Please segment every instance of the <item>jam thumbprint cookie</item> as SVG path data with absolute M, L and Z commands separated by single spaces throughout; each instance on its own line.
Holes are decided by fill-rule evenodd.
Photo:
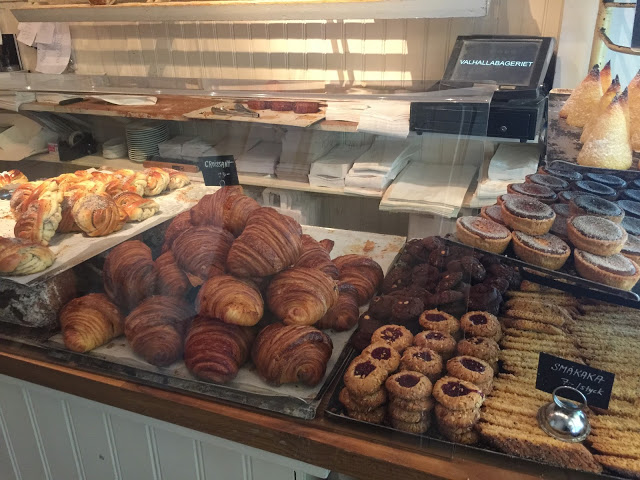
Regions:
M 511 241 L 511 233 L 506 227 L 486 218 L 474 216 L 464 216 L 457 219 L 456 224 L 456 237 L 463 243 L 467 245 L 494 253 L 503 253 Z
M 395 397 L 390 400 L 389 405 L 390 409 L 394 409 L 399 410 L 425 412 L 433 410 L 435 404 L 435 400 L 431 397 L 427 397 L 422 399 L 412 400 L 403 399 L 399 397 Z
M 556 216 L 553 210 L 550 206 L 532 198 L 513 197 L 505 200 L 502 205 L 502 214 L 505 224 L 515 230 L 524 232 L 533 235 L 542 235 L 548 232 L 553 224 Z
M 430 396 L 432 391 L 432 383 L 426 376 L 418 372 L 402 371 L 389 377 L 385 382 L 385 386 L 389 394 L 394 398 L 401 398 L 407 400 L 414 400 L 423 399 Z
M 425 347 L 434 351 L 440 355 L 443 360 L 448 360 L 456 350 L 456 340 L 450 335 L 446 333 L 437 331 L 424 331 L 417 334 L 414 338 L 414 346 Z
M 344 376 L 344 382 L 346 387 L 352 395 L 357 397 L 371 395 L 381 388 L 388 376 L 387 370 L 369 358 L 360 356 L 355 358 L 351 363 Z
M 370 345 L 363 350 L 361 356 L 370 357 L 374 363 L 377 363 L 390 373 L 396 371 L 399 365 L 401 357 L 397 350 L 384 342 L 377 342 Z
M 484 395 L 477 385 L 451 376 L 445 376 L 438 380 L 434 386 L 433 391 L 433 395 L 437 402 L 450 410 L 471 410 L 479 408 L 482 404 L 484 400 Z
M 435 414 L 439 426 L 443 426 L 452 430 L 463 429 L 467 429 L 474 426 L 478 421 L 480 417 L 480 409 L 462 410 L 452 410 L 447 408 L 440 404 L 435 405 Z
M 419 322 L 424 330 L 439 331 L 447 333 L 454 336 L 460 331 L 460 323 L 455 317 L 445 312 L 434 309 L 432 310 L 427 310 L 422 313 L 419 318 Z
M 486 337 L 498 341 L 501 337 L 501 327 L 500 323 L 496 317 L 490 313 L 482 311 L 471 311 L 462 316 L 460 321 L 462 330 L 464 331 L 465 337 Z
M 556 270 L 562 267 L 570 256 L 571 250 L 568 244 L 558 237 L 549 233 L 543 235 L 535 236 L 516 231 L 512 234 L 514 252 L 519 258 L 529 263 L 543 267 L 552 270 Z
M 626 242 L 628 237 L 627 233 L 622 226 L 604 218 L 588 215 L 584 215 L 571 218 L 568 222 L 568 235 L 569 239 L 577 249 L 598 255 L 607 256 L 619 253 Z
M 631 290 L 640 278 L 640 267 L 633 261 L 621 254 L 617 254 L 608 256 L 601 256 L 597 255 L 577 249 L 574 249 L 574 261 L 576 269 L 581 276 L 587 279 L 625 290 Z
M 493 378 L 494 372 L 491 366 L 486 362 L 478 358 L 470 356 L 458 356 L 451 359 L 447 362 L 446 369 L 449 375 L 462 380 L 468 381 L 478 386 L 485 396 L 491 393 L 493 386 Z
M 413 336 L 409 330 L 402 326 L 398 325 L 384 325 L 376 330 L 371 337 L 371 343 L 384 342 L 401 353 L 408 347 L 412 345 L 413 341 Z
M 489 364 L 496 374 L 497 371 L 500 348 L 498 344 L 494 339 L 486 337 L 470 337 L 459 341 L 457 347 L 457 354 L 480 358 Z
M 364 412 L 368 412 L 376 409 L 386 403 L 387 399 L 386 391 L 382 389 L 377 390 L 375 394 L 358 397 L 354 397 L 346 387 L 340 391 L 339 398 L 340 402 L 349 410 L 356 410 Z
M 412 346 L 406 349 L 403 354 L 400 363 L 400 369 L 405 370 L 419 372 L 426 376 L 433 382 L 434 382 L 442 376 L 444 365 L 441 355 L 432 349 L 425 347 Z

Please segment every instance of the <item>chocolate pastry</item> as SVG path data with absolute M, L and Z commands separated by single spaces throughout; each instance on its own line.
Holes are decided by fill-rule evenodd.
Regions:
M 584 180 L 593 181 L 610 187 L 618 190 L 626 188 L 627 184 L 624 180 L 614 175 L 589 172 L 584 174 Z
M 380 320 L 389 320 L 391 316 L 392 311 L 392 307 L 396 300 L 394 296 L 388 295 L 384 295 L 382 296 L 374 296 L 369 305 L 368 314 Z
M 471 288 L 468 301 L 468 310 L 477 310 L 486 311 L 494 314 L 498 313 L 500 305 L 502 301 L 502 296 L 496 288 L 486 284 L 483 283 L 472 286 Z
M 440 240 L 434 240 L 433 237 L 428 237 L 424 239 L 412 239 L 406 243 L 405 250 L 414 260 L 414 262 L 419 262 L 421 263 L 427 261 L 430 252 L 435 249 L 441 248 L 445 243 Z
M 443 360 L 448 360 L 452 355 L 456 348 L 456 341 L 452 336 L 446 333 L 437 331 L 424 331 L 417 334 L 414 338 L 414 346 L 423 347 L 433 350 L 441 356 Z
M 557 195 L 551 188 L 541 185 L 530 183 L 516 183 L 507 185 L 507 190 L 508 194 L 516 194 L 528 196 L 548 204 L 554 203 L 557 199 Z
M 392 322 L 405 325 L 417 319 L 424 309 L 424 304 L 422 299 L 417 297 L 412 297 L 408 298 L 399 298 L 392 306 Z
M 628 239 L 621 251 L 621 254 L 637 263 L 640 263 L 640 238 L 636 236 L 632 235 L 628 235 Z
M 576 248 L 574 251 L 574 260 L 577 271 L 584 278 L 625 290 L 630 290 L 637 282 L 640 277 L 640 266 L 622 254 L 617 254 L 604 257 L 580 250 Z
M 447 373 L 451 376 L 470 382 L 476 385 L 481 389 L 485 396 L 491 393 L 493 386 L 493 379 L 494 371 L 488 363 L 478 358 L 470 356 L 459 356 L 451 358 L 447 363 L 446 366 Z
M 493 276 L 505 278 L 509 282 L 510 288 L 514 290 L 519 288 L 521 280 L 520 276 L 518 272 L 515 268 L 505 265 L 501 263 L 494 263 L 486 267 L 488 273 Z
M 464 216 L 458 218 L 456 222 L 456 237 L 463 243 L 472 247 L 482 249 L 494 253 L 503 253 L 507 247 L 511 239 L 511 232 L 504 226 L 482 217 Z
M 625 215 L 625 209 L 621 202 L 627 202 L 623 200 L 616 204 L 595 195 L 587 194 L 583 194 L 573 197 L 569 204 L 569 208 L 570 214 L 567 216 L 584 215 L 592 215 L 606 218 L 616 223 L 620 223 Z
M 437 305 L 444 307 L 440 309 L 442 309 L 457 303 L 464 301 L 466 297 L 464 293 L 454 290 L 445 290 L 437 293 Z
M 624 217 L 620 225 L 626 230 L 629 235 L 633 235 L 640 236 L 640 219 L 628 216 Z
M 359 356 L 352 361 L 344 375 L 344 382 L 346 387 L 352 395 L 357 397 L 374 394 L 378 390 L 379 390 L 387 378 L 388 374 L 387 370 L 377 363 L 368 357 L 364 356 Z
M 588 215 L 583 215 L 570 218 L 568 222 L 568 236 L 575 248 L 599 255 L 607 256 L 619 253 L 626 242 L 628 236 L 626 231 L 619 225 L 605 218 Z
M 466 274 L 464 278 L 465 281 L 469 279 L 474 282 L 481 282 L 486 276 L 486 271 L 480 260 L 473 256 L 466 256 L 456 260 L 452 261 L 447 264 L 447 270 L 451 272 L 456 272 L 460 271 Z
M 386 294 L 396 290 L 404 288 L 410 285 L 412 274 L 412 268 L 408 266 L 397 266 L 388 272 L 383 281 L 382 288 L 382 292 Z
M 454 336 L 460 331 L 460 324 L 458 320 L 450 314 L 436 310 L 426 310 L 420 315 L 419 322 L 424 330 L 438 331 L 447 333 Z
M 509 284 L 508 280 L 502 277 L 491 276 L 486 278 L 483 283 L 484 283 L 497 289 L 500 294 L 504 295 L 509 289 Z
M 491 220 L 502 225 L 505 225 L 502 216 L 501 210 L 501 206 L 497 204 L 494 205 L 481 207 L 480 215 L 484 218 Z
M 570 255 L 571 249 L 568 244 L 558 237 L 549 233 L 538 236 L 534 236 L 521 232 L 514 232 L 512 237 L 514 251 L 519 258 L 529 263 L 553 270 L 557 270 L 563 266 Z
M 559 167 L 548 166 L 544 166 L 539 168 L 538 173 L 545 173 L 565 180 L 569 182 L 573 182 L 581 180 L 582 176 L 579 172 Z
M 412 346 L 405 350 L 400 361 L 400 370 L 404 370 L 420 372 L 434 382 L 442 375 L 444 365 L 441 355 L 432 349 L 426 347 Z
M 438 380 L 434 386 L 433 391 L 433 395 L 437 401 L 445 407 L 451 410 L 471 410 L 479 408 L 482 404 L 484 400 L 484 395 L 475 384 L 452 377 L 446 376 Z
M 640 202 L 631 200 L 619 200 L 616 205 L 623 210 L 625 214 L 633 217 L 640 218 Z M 616 222 L 619 223 L 621 222 Z
M 433 409 L 436 403 L 433 397 L 429 397 L 421 399 L 413 400 L 408 400 L 397 397 L 395 397 L 390 400 L 389 404 L 389 408 L 391 408 L 413 412 L 420 411 L 422 412 L 434 410 Z
M 431 425 L 431 415 L 425 417 L 422 421 L 415 423 L 401 421 L 391 417 L 390 421 L 393 428 L 403 431 L 416 434 L 421 434 L 427 431 Z
M 386 389 L 381 388 L 372 394 L 371 395 L 357 396 L 352 395 L 345 386 L 340 392 L 339 397 L 340 402 L 348 409 L 351 410 L 370 411 L 375 409 L 386 403 L 387 399 Z
M 393 325 L 385 325 L 379 328 L 372 334 L 371 343 L 384 342 L 391 346 L 401 353 L 413 343 L 413 334 L 403 326 L 391 324 Z
M 395 398 L 401 398 L 407 400 L 413 400 L 422 399 L 431 395 L 432 389 L 432 383 L 426 376 L 418 372 L 402 371 L 391 376 L 386 380 L 385 385 L 388 393 Z
M 572 183 L 572 190 L 579 192 L 591 194 L 599 196 L 608 200 L 615 200 L 617 197 L 617 192 L 612 188 L 606 185 L 592 181 L 583 180 Z
M 640 190 L 636 189 L 628 189 L 626 190 L 622 190 L 622 192 L 620 192 L 620 197 L 623 199 L 631 200 L 633 201 L 640 202 Z
M 360 351 L 370 344 L 372 335 L 375 331 L 386 323 L 386 321 L 375 318 L 367 312 L 364 312 L 360 317 L 358 321 L 358 328 L 355 333 L 351 338 L 351 342 L 356 349 Z
M 552 208 L 545 204 L 533 198 L 521 198 L 510 198 L 503 202 L 502 207 L 502 213 L 505 224 L 511 228 L 520 231 L 533 235 L 542 235 L 548 232 L 554 222 L 556 215 Z
M 415 266 L 411 273 L 411 280 L 412 284 L 423 288 L 432 289 L 436 285 L 440 278 L 440 273 L 437 267 L 424 263 Z
M 347 409 L 347 414 L 352 418 L 362 421 L 370 423 L 379 424 L 383 421 L 386 413 L 384 407 L 379 407 L 375 409 L 368 412 L 363 412 L 355 410 L 351 410 Z
M 361 356 L 369 358 L 372 362 L 377 364 L 384 368 L 387 372 L 391 373 L 398 369 L 401 356 L 396 350 L 384 342 L 377 342 L 371 344 L 363 350 Z
M 559 192 L 565 190 L 569 187 L 569 183 L 565 180 L 559 177 L 554 176 L 549 174 L 530 174 L 525 177 L 525 183 L 528 183 L 537 185 L 541 185 L 549 188 L 555 192 Z
M 462 316 L 460 323 L 461 327 L 465 334 L 465 337 L 486 337 L 498 341 L 501 336 L 501 325 L 497 318 L 493 315 L 485 311 L 471 311 Z
M 577 196 L 583 194 L 580 192 L 578 192 L 570 190 L 565 190 L 567 191 L 560 192 L 558 195 L 558 201 L 561 203 L 568 203 L 572 200 L 571 199 Z
M 481 359 L 488 363 L 491 366 L 495 373 L 497 373 L 498 358 L 500 350 L 498 343 L 494 339 L 486 337 L 470 337 L 459 341 L 457 347 L 457 355 L 466 355 L 476 357 Z

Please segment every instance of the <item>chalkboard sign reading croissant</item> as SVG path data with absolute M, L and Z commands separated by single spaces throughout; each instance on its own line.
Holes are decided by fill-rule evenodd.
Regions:
M 332 341 L 326 334 L 315 328 L 308 326 L 294 325 L 288 326 L 281 323 L 275 323 L 266 327 L 258 334 L 252 349 L 252 359 L 260 375 L 269 383 L 277 386 L 282 384 L 299 382 L 311 386 L 317 385 L 323 378 L 333 349 Z
M 349 283 L 355 287 L 357 291 L 357 299 L 360 306 L 366 304 L 380 288 L 384 277 L 384 274 L 379 264 L 367 256 L 352 254 L 337 257 L 333 260 L 334 264 L 338 267 L 340 274 L 339 278 L 340 282 Z
M 249 280 L 240 280 L 228 275 L 219 275 L 209 279 L 202 285 L 197 298 L 197 307 L 199 314 L 219 319 L 226 323 L 247 326 L 254 326 L 263 317 L 264 305 L 262 297 L 256 285 Z
M 122 243 L 111 250 L 106 258 L 103 269 L 104 290 L 110 300 L 123 309 L 128 311 L 134 308 L 147 297 L 153 295 L 155 289 L 156 279 L 153 260 L 150 248 L 141 241 L 134 240 Z
M 235 240 L 229 252 L 227 263 L 228 271 L 233 275 L 239 277 L 263 277 L 273 275 L 294 264 L 300 256 L 302 231 L 300 225 L 290 217 L 281 214 L 271 207 L 261 207 L 250 214 L 244 230 L 240 236 Z

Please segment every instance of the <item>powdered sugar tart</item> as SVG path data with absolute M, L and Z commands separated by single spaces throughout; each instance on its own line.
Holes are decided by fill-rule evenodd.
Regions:
M 514 251 L 519 258 L 529 263 L 553 270 L 557 270 L 563 266 L 570 255 L 571 249 L 568 244 L 558 237 L 549 233 L 539 236 L 534 236 L 521 232 L 514 232 L 512 236 Z
M 511 233 L 506 227 L 486 218 L 475 216 L 465 216 L 457 219 L 456 224 L 456 237 L 463 243 L 467 245 L 494 253 L 503 253 L 511 241 Z
M 581 276 L 587 279 L 625 290 L 631 290 L 640 278 L 640 267 L 632 260 L 621 254 L 606 256 L 597 255 L 577 249 L 574 249 L 574 261 L 576 269 Z
M 604 218 L 590 215 L 580 215 L 571 218 L 568 222 L 568 235 L 569 239 L 576 249 L 580 249 L 593 254 L 607 256 L 619 253 L 626 242 L 628 237 L 627 233 L 623 227 L 611 221 Z
M 554 222 L 556 215 L 551 207 L 533 198 L 524 196 L 515 196 L 504 199 L 502 206 L 502 217 L 506 225 L 515 230 L 524 232 L 533 235 L 543 235 L 549 231 Z

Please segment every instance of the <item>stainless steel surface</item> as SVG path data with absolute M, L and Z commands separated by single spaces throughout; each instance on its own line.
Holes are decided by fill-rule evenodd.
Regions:
M 560 386 L 553 390 L 553 401 L 541 407 L 538 412 L 537 417 L 539 425 L 547 434 L 561 441 L 576 443 L 581 442 L 587 437 L 591 430 L 589 421 L 583 409 L 587 406 L 587 401 L 584 395 L 578 390 L 572 387 L 564 386 Z M 578 395 L 582 399 L 581 403 L 561 399 L 558 392 L 571 392 Z

